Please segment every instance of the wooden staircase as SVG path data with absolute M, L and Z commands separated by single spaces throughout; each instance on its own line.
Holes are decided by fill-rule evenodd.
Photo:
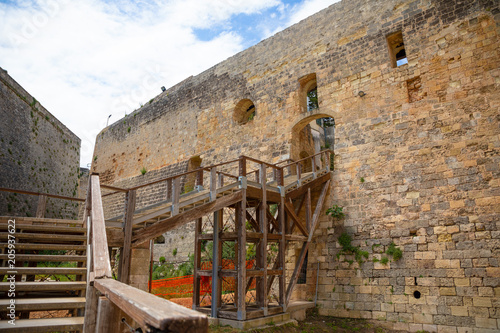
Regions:
M 320 218 L 330 185 L 333 166 L 333 151 L 326 150 L 298 161 L 287 160 L 277 164 L 272 164 L 246 156 L 241 156 L 237 159 L 204 167 L 130 188 L 120 188 L 110 185 L 100 185 L 108 192 L 103 195 L 105 207 L 107 198 L 125 197 L 122 214 L 109 217 L 105 220 L 108 246 L 124 247 L 121 250 L 119 275 L 122 282 L 127 283 L 130 270 L 131 249 L 178 227 L 194 221 L 195 225 L 193 308 L 216 318 L 246 320 L 285 312 Z M 295 267 L 290 277 L 286 276 L 285 257 L 289 243 L 300 250 Z M 224 267 L 222 258 L 223 248 L 233 254 L 223 258 L 232 264 Z M 202 249 L 209 241 L 212 247 L 212 254 L 203 253 Z M 151 204 L 150 191 L 162 199 Z M 206 295 L 212 299 L 210 306 L 202 305 Z M 202 280 L 206 285 L 210 278 L 212 287 L 210 292 L 205 285 L 202 292 Z M 212 268 L 201 267 L 202 262 L 211 262 Z M 247 249 L 255 249 L 255 254 L 248 254 Z M 109 199 L 109 207 L 116 201 Z
M 82 221 L 38 218 L 0 217 L 0 276 L 2 280 L 0 284 L 0 331 L 17 332 L 54 332 L 83 331 L 87 266 L 86 252 L 87 248 L 87 229 L 82 225 Z M 9 324 L 8 307 L 15 304 L 15 325 Z

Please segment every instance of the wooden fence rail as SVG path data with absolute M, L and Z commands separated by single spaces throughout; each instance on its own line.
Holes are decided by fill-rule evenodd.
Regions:
M 120 312 L 125 313 L 129 318 L 129 324 L 133 326 L 140 326 L 144 332 L 208 332 L 208 321 L 206 316 L 197 312 L 183 307 L 113 279 L 112 275 L 105 229 L 105 224 L 99 180 L 98 175 L 90 175 L 84 220 L 87 226 L 88 247 L 87 256 L 87 282 L 84 332 L 119 332 L 121 317 Z

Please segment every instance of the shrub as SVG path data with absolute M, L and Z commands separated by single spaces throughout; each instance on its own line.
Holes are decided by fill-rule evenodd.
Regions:
M 396 243 L 392 242 L 391 243 L 386 251 L 386 254 L 392 256 L 394 261 L 397 261 L 402 258 L 402 251 L 400 248 L 396 248 L 395 244 Z
M 343 212 L 343 207 L 341 207 L 337 205 L 333 205 L 331 208 L 327 209 L 326 214 L 332 216 L 333 218 L 340 219 L 344 217 L 345 215 Z

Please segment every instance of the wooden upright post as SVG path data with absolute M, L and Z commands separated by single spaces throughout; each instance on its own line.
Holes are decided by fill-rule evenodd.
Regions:
M 200 284 L 201 280 L 198 272 L 200 268 L 201 262 L 201 243 L 199 237 L 202 232 L 202 218 L 196 219 L 195 230 L 195 239 L 194 262 L 194 270 L 193 275 L 194 279 L 193 280 L 194 284 L 193 289 L 193 303 L 192 307 L 195 311 L 200 305 Z
M 126 199 L 124 219 L 124 243 L 120 257 L 119 281 L 120 281 L 128 285 L 129 281 L 130 268 L 131 254 L 131 243 L 132 235 L 133 219 L 133 215 L 135 210 L 136 200 L 136 190 L 129 190 L 126 195 Z
M 172 216 L 179 214 L 179 207 L 180 193 L 180 189 L 181 185 L 180 184 L 180 177 L 176 177 L 173 181 L 173 190 L 172 209 Z
M 219 268 L 221 264 L 221 244 L 219 236 L 220 229 L 221 225 L 220 221 L 222 216 L 222 211 L 215 211 L 213 214 L 213 242 L 212 265 L 212 291 L 211 318 L 217 318 L 218 314 L 218 309 L 220 306 L 220 297 L 221 291 L 220 289 Z
M 305 214 L 306 220 L 306 229 L 309 235 L 312 231 L 311 230 L 311 189 L 309 188 L 307 189 L 306 198 L 306 204 L 305 208 L 306 208 Z
M 280 203 L 279 208 L 279 225 L 281 236 L 279 244 L 279 265 L 281 269 L 281 274 L 279 277 L 279 302 L 282 307 L 284 312 L 286 311 L 286 294 L 285 290 L 286 286 L 285 263 L 285 249 L 286 245 L 285 234 L 285 194 L 281 193 Z M 284 178 L 283 171 L 281 168 L 278 180 L 278 186 L 284 186 Z
M 246 265 L 246 186 L 242 186 L 242 200 L 237 204 L 236 219 L 238 250 L 237 286 L 238 291 L 237 310 L 237 320 L 246 320 L 246 286 L 247 282 Z M 239 162 L 239 174 L 242 184 L 246 184 L 246 158 L 242 156 Z
M 46 207 L 47 197 L 46 195 L 39 195 L 37 208 L 36 215 L 37 218 L 43 218 L 45 214 Z
M 212 167 L 210 171 L 210 201 L 215 201 L 217 197 L 216 195 L 217 183 L 217 176 L 216 167 Z
M 262 163 L 259 170 L 262 193 L 262 199 L 258 209 L 258 221 L 260 230 L 262 233 L 262 238 L 257 249 L 257 260 L 258 268 L 263 271 L 262 277 L 257 279 L 257 301 L 259 305 L 264 311 L 264 316 L 267 316 L 267 306 L 268 302 L 267 297 L 267 236 L 268 232 L 267 219 L 266 176 L 267 174 L 266 165 Z

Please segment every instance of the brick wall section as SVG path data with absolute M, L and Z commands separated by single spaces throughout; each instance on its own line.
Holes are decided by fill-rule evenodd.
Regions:
M 288 158 L 299 144 L 292 133 L 319 117 L 329 116 L 335 119 L 335 169 L 327 206 L 337 204 L 344 207 L 346 218 L 336 222 L 323 215 L 309 254 L 309 276 L 313 277 L 319 260 L 319 302 L 321 314 L 378 319 L 390 327 L 406 331 L 453 332 L 494 332 L 500 329 L 500 260 L 499 118 L 500 110 L 499 3 L 494 1 L 341 1 L 340 2 L 162 93 L 139 111 L 103 130 L 96 142 L 94 170 L 106 174 L 110 182 L 125 178 L 142 168 L 156 169 L 200 155 L 205 165 L 235 158 L 243 154 L 274 162 Z M 318 88 L 319 109 L 306 114 L 300 107 L 298 78 L 316 72 Z M 350 257 L 337 257 L 340 247 L 336 240 L 344 230 L 353 236 L 353 244 L 370 253 L 367 262 L 349 264 Z M 385 36 L 402 30 L 408 61 L 408 65 L 392 68 Z M 232 119 L 234 106 L 245 97 L 256 103 L 256 117 L 243 126 Z M 403 259 L 384 265 L 372 260 L 382 258 L 391 241 L 403 250 Z M 315 278 L 296 292 L 302 296 L 314 290 Z M 291 248 L 287 266 L 293 266 L 294 260 Z M 357 96 L 362 89 L 367 96 Z M 422 294 L 417 300 L 414 290 Z
M 6 71 L 0 68 L 0 135 L 0 187 L 2 187 L 74 197 L 78 197 L 79 158 L 80 146 L 80 139 L 68 129 L 17 83 L 8 75 Z M 21 195 L 12 193 L 0 192 L 0 215 L 35 216 L 38 199 L 36 196 Z M 70 201 L 54 199 L 48 199 L 46 217 L 57 217 L 76 218 L 78 214 L 78 205 Z

